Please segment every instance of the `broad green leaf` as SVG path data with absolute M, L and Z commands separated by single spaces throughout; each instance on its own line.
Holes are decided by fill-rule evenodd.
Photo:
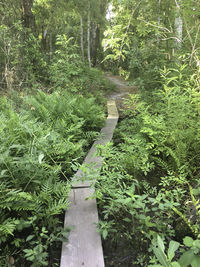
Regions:
M 163 251 L 159 248 L 155 247 L 153 247 L 153 250 L 155 255 L 161 264 L 166 267 L 168 266 L 167 258 Z
M 178 261 L 181 266 L 182 267 L 187 267 L 190 263 L 191 265 L 192 259 L 194 256 L 194 254 L 192 250 L 188 250 L 190 251 L 185 252 L 181 257 L 179 261 Z
M 190 236 L 189 238 L 188 236 L 184 238 L 183 241 L 184 244 L 189 247 L 192 247 L 194 241 Z
M 150 216 L 147 216 L 145 220 L 145 223 L 147 227 L 153 227 L 157 225 L 155 223 L 151 223 L 150 220 Z
M 8 172 L 7 168 L 6 170 L 2 170 L 1 172 L 1 176 L 5 175 L 6 172 Z
M 193 188 L 192 190 L 194 195 L 196 196 L 196 195 L 200 194 L 200 187 L 196 188 Z
M 133 201 L 132 200 L 131 198 L 127 198 L 125 199 L 118 199 L 116 200 L 117 202 L 125 205 Z
M 200 249 L 200 240 L 196 240 L 193 242 L 193 246 L 199 249 Z
M 172 262 L 171 265 L 171 267 L 181 267 L 179 263 L 177 262 Z
M 194 256 L 192 260 L 192 264 L 191 262 L 192 267 L 200 267 L 200 256 Z
M 160 236 L 158 235 L 157 237 L 158 247 L 164 252 L 165 247 L 164 244 L 164 243 Z
M 171 242 L 170 240 L 168 252 L 168 257 L 170 261 L 172 260 L 175 255 L 175 251 L 179 248 L 180 244 L 177 242 L 172 240 Z
M 26 241 L 28 241 L 32 240 L 35 236 L 33 235 L 29 235 L 26 239 Z

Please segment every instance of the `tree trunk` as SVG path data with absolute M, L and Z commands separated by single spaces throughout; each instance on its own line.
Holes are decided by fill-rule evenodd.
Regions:
M 104 60 L 103 62 L 104 56 L 104 51 L 102 45 L 102 40 L 104 37 L 105 23 L 105 19 L 108 6 L 108 5 L 110 1 L 108 0 L 100 0 L 100 9 L 101 19 L 100 23 L 98 23 L 97 33 L 98 47 L 98 60 L 100 63 L 102 68 L 104 69 Z
M 90 45 L 90 29 L 91 25 L 90 10 L 90 0 L 88 2 L 88 33 L 87 37 L 88 41 L 87 39 L 88 43 L 88 60 L 89 66 L 91 69 L 91 60 Z
M 49 55 L 50 61 L 52 58 L 53 51 L 52 46 L 52 33 L 50 33 L 49 38 Z
M 176 0 L 175 0 L 176 6 L 176 11 L 174 29 L 176 38 L 175 43 L 175 47 L 179 50 L 181 48 L 182 44 L 183 25 L 183 22 L 180 11 L 180 7 L 181 3 Z
M 100 43 L 100 32 L 99 25 L 96 23 L 95 22 L 92 26 L 92 30 L 91 47 L 91 56 L 93 65 L 95 66 L 97 62 L 97 54 L 99 49 Z
M 22 0 L 22 21 L 25 28 L 28 28 L 32 30 L 32 32 L 35 32 L 36 31 L 35 20 L 34 15 L 32 11 L 33 3 L 34 0 Z
M 48 31 L 46 28 L 45 30 L 41 30 L 43 31 L 41 43 L 42 43 L 42 48 L 45 50 L 43 51 L 47 51 L 47 35 Z
M 84 42 L 83 35 L 84 37 L 83 26 L 83 19 L 81 13 L 80 16 L 80 35 L 81 49 L 82 59 L 84 62 Z
M 158 0 L 158 26 L 160 26 L 161 20 L 161 0 Z M 157 49 L 159 49 L 160 39 L 159 32 L 157 35 Z

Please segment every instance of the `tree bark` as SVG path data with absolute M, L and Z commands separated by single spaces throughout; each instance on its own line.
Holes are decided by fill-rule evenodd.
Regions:
M 161 22 L 161 0 L 158 0 L 158 26 L 160 26 Z M 159 49 L 160 39 L 159 32 L 157 35 L 157 49 Z
M 88 2 L 88 33 L 87 37 L 88 45 L 88 60 L 89 66 L 91 69 L 91 60 L 90 45 L 90 29 L 91 25 L 90 10 L 90 0 Z
M 48 31 L 46 28 L 45 30 L 41 30 L 43 31 L 41 43 L 42 43 L 42 48 L 43 46 L 44 51 L 47 51 L 47 35 Z
M 50 33 L 49 38 L 49 55 L 50 61 L 52 58 L 53 51 L 52 46 L 52 33 Z
M 81 13 L 80 16 L 80 35 L 81 49 L 82 59 L 84 62 L 84 40 L 83 35 L 84 37 L 83 26 L 83 19 Z
M 181 48 L 182 44 L 183 25 L 183 21 L 181 15 L 180 8 L 181 2 L 176 0 L 175 0 L 176 6 L 176 14 L 174 27 L 176 39 L 175 40 L 175 45 L 178 50 Z
M 96 23 L 95 22 L 92 26 L 92 30 L 91 47 L 91 55 L 93 66 L 95 66 L 97 62 L 97 54 L 99 49 L 100 43 L 100 32 L 99 25 Z

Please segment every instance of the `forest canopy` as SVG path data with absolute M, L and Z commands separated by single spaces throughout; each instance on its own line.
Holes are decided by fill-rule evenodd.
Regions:
M 131 0 L 96 0 L 68 1 L 60 0 L 56 1 L 48 0 L 18 0 L 14 2 L 10 0 L 0 4 L 0 42 L 2 48 L 0 52 L 2 80 L 1 81 L 2 87 L 10 87 L 15 86 L 19 87 L 35 80 L 49 82 L 49 67 L 57 47 L 57 36 L 66 35 L 68 39 L 72 38 L 70 45 L 76 47 L 76 51 L 82 59 L 88 61 L 89 66 L 100 66 L 107 69 L 112 68 L 124 75 L 133 77 L 148 68 L 153 70 L 171 62 L 184 62 L 193 67 L 199 66 L 198 51 L 199 21 L 199 12 L 200 6 L 199 1 L 189 0 L 185 1 L 171 0 L 143 0 L 139 1 Z

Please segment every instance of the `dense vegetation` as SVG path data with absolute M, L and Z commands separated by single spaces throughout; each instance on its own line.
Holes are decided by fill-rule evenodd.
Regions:
M 67 239 L 69 229 L 63 229 L 63 215 L 68 206 L 68 198 L 71 178 L 78 165 L 83 159 L 92 142 L 97 138 L 99 131 L 105 122 L 104 107 L 105 101 L 103 95 L 104 89 L 109 89 L 110 85 L 104 78 L 101 71 L 87 66 L 82 59 L 74 36 L 69 35 L 62 29 L 55 29 L 53 24 L 48 31 L 55 30 L 54 34 L 50 32 L 44 41 L 44 33 L 40 34 L 39 25 L 44 25 L 42 20 L 48 20 L 46 24 L 54 23 L 48 13 L 54 11 L 60 13 L 63 8 L 63 14 L 68 6 L 63 1 L 62 6 L 55 7 L 54 3 L 49 1 L 23 1 L 23 11 L 18 0 L 14 8 L 12 1 L 0 4 L 0 10 L 2 14 L 0 32 L 0 43 L 3 48 L 0 53 L 2 78 L 1 83 L 0 114 L 0 213 L 0 266 L 59 266 L 61 242 Z M 63 21 L 63 29 L 66 22 Z M 69 15 L 75 11 L 71 10 Z
M 185 236 L 189 236 L 196 240 L 195 243 L 191 242 L 189 254 L 183 254 L 180 262 L 180 266 L 187 266 L 191 261 L 195 260 L 194 266 L 199 266 L 199 241 L 200 227 L 199 198 L 200 191 L 199 170 L 198 163 L 200 159 L 199 126 L 199 98 L 198 85 L 192 78 L 185 77 L 183 67 L 179 72 L 174 70 L 163 73 L 163 82 L 164 88 L 154 92 L 150 100 L 145 95 L 145 99 L 136 94 L 127 103 L 126 117 L 120 124 L 115 134 L 114 146 L 109 146 L 101 152 L 106 161 L 100 177 L 98 179 L 96 194 L 102 212 L 100 225 L 103 236 L 112 240 L 113 251 L 111 255 L 113 266 L 120 266 L 124 260 L 127 266 L 148 266 L 148 264 L 157 262 L 152 256 L 152 249 L 162 265 L 150 265 L 153 266 L 179 266 L 171 264 L 175 250 L 179 248 L 176 242 L 169 257 L 165 256 L 161 248 L 157 248 L 157 235 L 165 239 L 167 246 L 171 239 L 181 243 Z M 105 244 L 107 249 L 109 244 Z
M 1 170 L 1 192 L 0 201 L 1 216 L 0 220 L 1 244 L 1 266 L 6 266 L 7 258 L 10 254 L 13 256 L 17 265 L 22 266 L 28 266 L 27 260 L 33 262 L 32 266 L 44 266 L 53 264 L 56 256 L 59 261 L 59 254 L 54 256 L 54 250 L 67 235 L 69 230 L 63 229 L 63 219 L 62 215 L 68 204 L 68 195 L 70 187 L 70 178 L 73 173 L 73 165 L 77 164 L 83 157 L 88 146 L 96 136 L 104 121 L 104 114 L 100 107 L 94 104 L 94 99 L 71 95 L 69 92 L 65 91 L 60 92 L 56 91 L 50 95 L 38 90 L 35 96 L 25 96 L 16 111 L 15 103 L 5 97 L 1 98 L 0 136 L 1 148 L 0 166 Z
M 116 72 L 121 73 L 126 79 L 133 80 L 138 87 L 138 93 L 131 97 L 124 112 L 124 118 L 120 123 L 114 138 L 114 144 L 100 150 L 105 160 L 101 175 L 98 179 L 96 194 L 101 212 L 100 230 L 104 238 L 112 241 L 104 242 L 107 266 L 162 266 L 171 267 L 200 266 L 200 211 L 199 198 L 200 192 L 199 169 L 200 149 L 199 136 L 199 108 L 200 104 L 199 83 L 199 8 L 199 1 L 124 1 L 112 1 L 112 17 L 104 40 L 105 54 L 105 65 Z
M 0 89 L 0 221 L 0 266 L 59 266 L 59 253 L 61 241 L 66 239 L 70 229 L 63 229 L 63 213 L 67 208 L 71 177 L 104 123 L 104 108 L 106 89 L 113 88 L 103 77 L 102 73 L 97 67 L 123 76 L 131 84 L 137 85 L 137 94 L 131 95 L 127 101 L 123 116 L 115 133 L 113 143 L 98 149 L 105 161 L 100 175 L 97 179 L 95 196 L 98 201 L 101 220 L 99 226 L 104 242 L 106 266 L 200 267 L 200 182 L 199 178 L 200 146 L 200 94 L 199 89 L 200 5 L 199 1 L 189 0 L 84 0 L 80 1 L 48 0 L 16 0 L 14 5 L 12 0 L 8 0 L 0 3 L 0 70 L 1 74 Z

